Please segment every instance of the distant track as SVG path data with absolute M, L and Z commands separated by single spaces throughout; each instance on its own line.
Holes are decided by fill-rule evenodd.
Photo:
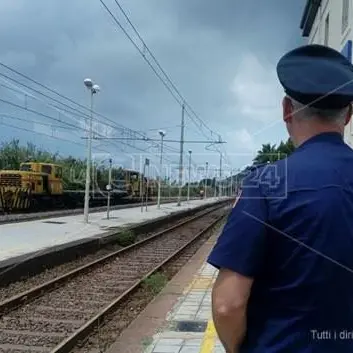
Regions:
M 27 221 L 31 221 L 51 218 L 56 217 L 61 217 L 74 215 L 78 215 L 83 213 L 83 208 L 77 208 L 71 209 L 58 210 L 43 212 L 37 212 L 17 214 L 0 215 L 0 224 L 15 223 Z M 111 206 L 111 210 L 127 209 L 128 208 L 136 207 L 140 204 L 139 200 L 134 201 L 128 200 L 124 200 L 125 203 L 117 205 Z M 100 206 L 96 207 L 90 207 L 90 213 L 94 213 L 103 212 L 107 210 L 107 206 Z M 163 203 L 172 203 L 177 201 L 177 197 L 160 202 Z M 147 203 L 148 206 L 155 205 L 157 201 L 151 201 Z M 196 199 L 200 199 L 198 198 L 191 198 L 191 200 Z

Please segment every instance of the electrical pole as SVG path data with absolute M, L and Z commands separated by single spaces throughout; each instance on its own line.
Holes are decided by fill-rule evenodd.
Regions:
M 191 174 L 191 156 L 192 152 L 191 150 L 187 151 L 189 152 L 189 158 L 188 175 L 188 181 L 187 198 L 187 202 L 189 202 L 190 196 L 190 190 Z
M 91 79 L 85 79 L 84 84 L 90 93 L 90 109 L 89 128 L 87 148 L 86 176 L 85 187 L 84 211 L 84 223 L 88 223 L 89 210 L 90 190 L 91 177 L 92 151 L 92 143 L 93 133 L 92 129 L 93 117 L 93 95 L 100 91 L 100 87 L 93 83 Z
M 205 200 L 207 197 L 207 193 L 208 179 L 207 181 L 208 175 L 208 162 L 206 162 L 206 166 L 205 177 L 205 190 L 204 194 L 205 196 Z
M 163 141 L 165 134 L 165 132 L 161 130 L 160 129 L 159 133 L 161 137 L 161 141 L 160 158 L 160 169 L 159 176 L 158 189 L 157 206 L 158 210 L 160 208 L 161 190 L 162 175 L 162 171 L 163 165 L 162 166 L 163 160 Z
M 144 192 L 146 192 L 146 188 L 144 186 L 144 181 L 146 170 L 146 162 L 144 162 L 143 171 L 144 172 L 140 174 L 140 189 L 141 207 L 141 212 L 143 212 Z
M 108 192 L 107 209 L 107 219 L 109 219 L 110 211 L 111 194 L 112 186 L 112 159 L 109 159 L 109 166 L 108 183 L 108 188 L 107 186 Z
M 181 127 L 180 149 L 180 153 L 179 170 L 179 190 L 177 206 L 180 206 L 181 204 L 182 183 L 183 171 L 183 156 L 184 150 L 183 152 L 184 142 L 184 130 L 185 120 L 184 116 L 185 112 L 185 107 L 183 103 L 182 108 Z
M 91 171 L 92 146 L 92 132 L 93 110 L 93 93 L 91 90 L 90 95 L 90 110 L 89 127 L 88 138 L 87 151 L 86 172 L 85 196 L 84 207 L 84 223 L 88 223 L 89 204 L 90 194 Z
M 214 198 L 218 197 L 217 196 L 217 169 L 215 169 L 214 172 Z
M 149 182 L 149 161 L 150 163 L 149 159 L 146 158 L 145 161 L 145 167 L 147 167 L 146 177 L 147 181 L 146 192 L 146 199 L 145 210 L 147 211 L 148 198 Z
M 233 195 L 233 179 L 232 170 L 231 168 L 230 175 L 231 173 L 230 188 L 230 197 L 234 196 Z
M 219 197 L 223 196 L 222 195 L 221 185 L 222 171 L 222 153 L 220 153 L 220 163 L 219 178 Z

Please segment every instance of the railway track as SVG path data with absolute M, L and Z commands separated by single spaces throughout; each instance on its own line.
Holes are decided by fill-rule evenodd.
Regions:
M 86 337 L 108 315 L 118 308 L 121 303 L 141 285 L 145 279 L 178 256 L 224 217 L 227 210 L 224 205 L 217 205 L 169 228 L 161 231 L 133 245 L 111 253 L 88 264 L 82 266 L 27 291 L 19 294 L 0 303 L 0 352 L 12 353 L 35 352 L 43 352 L 60 353 L 69 352 L 78 342 Z

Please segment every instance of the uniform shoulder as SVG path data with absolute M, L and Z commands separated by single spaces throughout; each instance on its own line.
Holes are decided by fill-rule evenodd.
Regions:
M 281 193 L 284 185 L 285 185 L 286 169 L 286 160 L 279 160 L 274 162 L 264 163 L 255 164 L 248 168 L 246 176 L 243 179 L 241 183 L 241 190 L 252 190 L 257 189 L 259 193 L 263 196 L 271 194 L 278 192 Z

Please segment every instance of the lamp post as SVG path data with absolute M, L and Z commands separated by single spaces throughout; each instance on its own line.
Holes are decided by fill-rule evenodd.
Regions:
M 110 215 L 110 206 L 111 200 L 112 182 L 112 160 L 110 157 L 109 162 L 109 171 L 108 182 L 107 189 L 108 193 L 107 206 L 107 218 L 109 221 Z
M 161 189 L 161 183 L 162 171 L 163 153 L 163 140 L 166 134 L 165 131 L 161 130 L 159 130 L 159 134 L 161 137 L 161 142 L 160 159 L 160 172 L 158 186 L 158 193 L 157 204 L 158 210 L 160 207 Z
M 90 185 L 91 171 L 92 147 L 92 132 L 93 110 L 93 95 L 100 91 L 100 87 L 93 83 L 91 79 L 88 78 L 83 81 L 85 85 L 90 92 L 90 107 L 89 130 L 88 136 L 87 153 L 86 177 L 85 188 L 84 212 L 84 222 L 88 224 L 89 202 Z
M 190 189 L 191 173 L 191 157 L 192 151 L 190 150 L 188 151 L 189 155 L 189 162 L 188 177 L 188 181 L 187 198 L 187 202 L 189 202 L 190 196 Z

